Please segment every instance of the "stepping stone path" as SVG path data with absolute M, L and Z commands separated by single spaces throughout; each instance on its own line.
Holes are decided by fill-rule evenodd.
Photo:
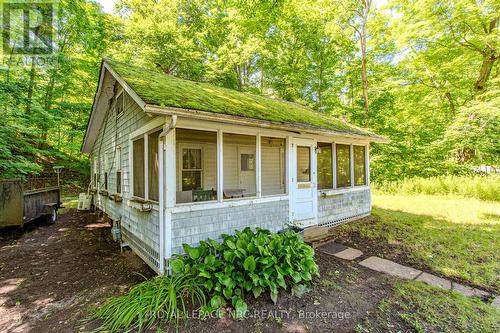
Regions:
M 489 293 L 485 291 L 460 284 L 438 276 L 424 272 L 414 268 L 398 264 L 392 261 L 374 256 L 372 256 L 359 262 L 360 265 L 376 271 L 399 277 L 404 279 L 421 281 L 430 285 L 448 290 L 456 291 L 468 297 L 479 297 L 484 299 L 490 297 Z M 330 242 L 318 247 L 320 251 L 345 260 L 353 260 L 363 255 L 361 251 L 338 243 Z M 491 305 L 496 308 L 500 308 L 500 296 L 496 296 Z
M 451 281 L 431 274 L 423 272 L 420 276 L 418 276 L 416 280 L 419 281 L 424 282 L 428 284 L 436 287 L 440 287 L 447 290 L 451 290 L 452 288 L 452 283 Z
M 329 242 L 329 243 L 323 245 L 318 248 L 320 251 L 334 256 L 345 260 L 353 260 L 361 256 L 364 253 L 359 250 L 345 246 L 341 244 L 338 244 L 333 242 Z
M 402 278 L 407 279 L 414 279 L 418 277 L 422 272 L 422 271 L 409 267 L 398 264 L 392 261 L 373 256 L 364 260 L 359 263 L 360 265 L 371 269 L 377 271 L 385 273 Z

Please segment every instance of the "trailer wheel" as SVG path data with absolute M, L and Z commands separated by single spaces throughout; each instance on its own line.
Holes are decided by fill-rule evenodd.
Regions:
M 48 216 L 47 214 L 47 219 L 50 224 L 52 224 L 56 222 L 58 217 L 57 209 L 54 206 L 51 210 L 51 212 Z

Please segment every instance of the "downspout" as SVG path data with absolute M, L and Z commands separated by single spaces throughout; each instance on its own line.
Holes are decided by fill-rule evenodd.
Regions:
M 159 208 L 160 213 L 159 220 L 160 223 L 159 228 L 159 270 L 160 275 L 165 275 L 165 206 L 166 200 L 165 195 L 166 191 L 165 186 L 165 165 L 164 160 L 166 147 L 165 146 L 164 139 L 172 130 L 176 128 L 177 122 L 177 116 L 173 115 L 169 124 L 165 126 L 159 136 L 159 170 L 160 168 L 159 177 L 160 189 L 159 194 L 160 198 L 159 203 Z

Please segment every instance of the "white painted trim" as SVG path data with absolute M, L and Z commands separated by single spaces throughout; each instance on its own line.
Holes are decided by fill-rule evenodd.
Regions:
M 165 230 L 165 175 L 166 171 L 164 163 L 164 151 L 165 147 L 164 142 L 164 138 L 161 134 L 158 139 L 159 140 L 158 145 L 159 172 L 159 271 L 162 276 L 165 272 L 165 237 L 166 239 Z M 164 124 L 162 133 L 166 131 L 167 127 L 166 124 Z
M 149 139 L 148 134 L 144 134 L 144 162 L 143 160 L 144 166 L 144 197 L 147 202 L 149 199 L 149 153 L 148 155 L 149 149 Z
M 351 142 L 350 147 L 350 184 L 351 186 L 349 187 L 353 188 L 355 187 L 354 166 L 354 152 L 353 145 Z
M 160 129 L 166 122 L 166 117 L 156 117 L 141 127 L 129 134 L 129 139 L 132 140 L 137 138 L 142 135 L 147 134 L 156 130 Z
M 262 196 L 261 177 L 261 152 L 262 148 L 261 143 L 261 135 L 259 132 L 256 137 L 256 162 L 255 169 L 256 167 L 255 173 L 256 171 L 256 195 L 258 199 Z
M 288 195 L 277 195 L 275 196 L 268 196 L 260 198 L 246 198 L 234 200 L 225 200 L 224 202 L 220 202 L 212 201 L 208 202 L 188 203 L 178 204 L 174 207 L 169 209 L 171 213 L 178 213 L 196 211 L 223 208 L 236 207 L 248 205 L 255 205 L 263 203 L 283 201 L 288 199 Z
M 369 186 L 370 186 L 370 158 L 369 156 L 370 144 L 366 144 L 365 149 L 365 163 L 366 181 L 366 185 Z
M 287 185 L 286 183 L 288 198 L 289 196 L 289 222 L 293 221 L 293 217 L 294 211 L 293 213 L 294 187 L 295 182 L 294 169 L 294 157 L 293 159 L 294 152 L 294 148 L 293 139 L 290 135 L 286 139 L 286 173 Z
M 332 143 L 332 159 L 333 161 L 332 166 L 333 188 L 334 189 L 338 188 L 337 187 L 337 164 L 336 166 L 337 161 L 336 156 L 336 142 Z
M 217 201 L 220 203 L 224 202 L 223 201 L 223 133 L 221 129 L 219 129 L 217 133 Z

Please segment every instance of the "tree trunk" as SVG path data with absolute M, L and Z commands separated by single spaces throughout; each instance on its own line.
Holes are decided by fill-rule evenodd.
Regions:
M 361 26 L 359 30 L 360 43 L 361 49 L 361 67 L 362 87 L 363 91 L 364 111 L 364 126 L 368 125 L 369 115 L 369 102 L 368 89 L 367 66 L 367 62 L 366 31 L 366 27 L 371 4 L 371 0 L 362 0 L 362 7 L 363 5 L 361 16 Z
M 30 76 L 27 94 L 26 114 L 30 114 L 31 112 L 32 103 L 33 93 L 35 82 L 35 76 L 36 72 L 35 63 L 35 56 L 31 57 L 31 68 L 29 78 Z
M 477 92 L 481 92 L 485 90 L 486 84 L 489 79 L 491 72 L 495 62 L 500 56 L 494 46 L 488 43 L 484 49 L 481 53 L 483 57 L 482 63 L 478 77 L 474 85 L 474 90 Z M 495 36 L 498 28 L 499 20 L 499 16 L 491 20 L 489 26 L 485 30 L 486 33 Z
M 495 53 L 493 49 L 488 49 L 483 55 L 483 59 L 479 74 L 477 79 L 474 85 L 474 89 L 476 92 L 480 92 L 484 91 L 486 84 L 489 79 L 492 69 L 497 58 L 494 53 Z

